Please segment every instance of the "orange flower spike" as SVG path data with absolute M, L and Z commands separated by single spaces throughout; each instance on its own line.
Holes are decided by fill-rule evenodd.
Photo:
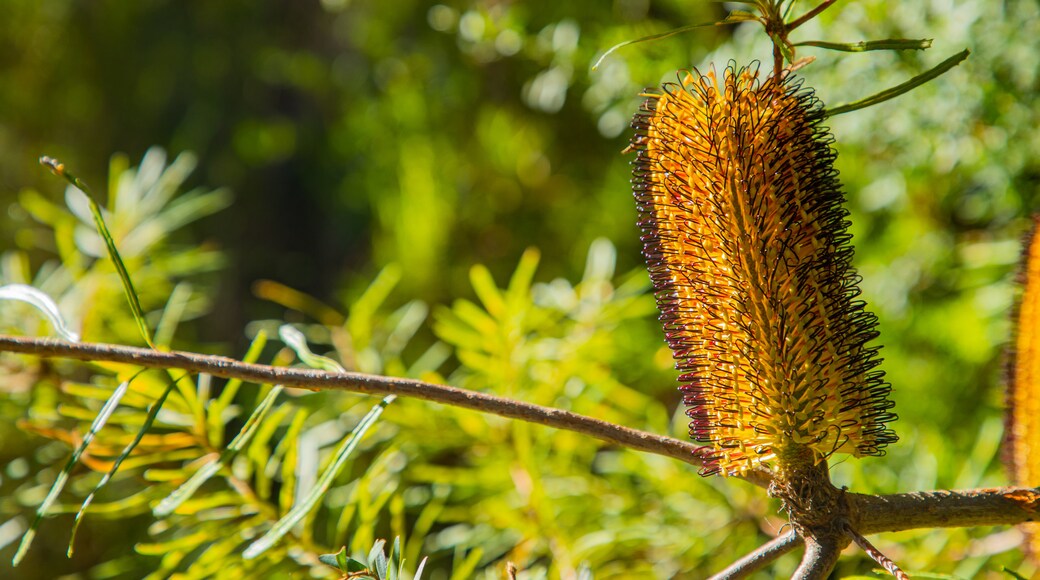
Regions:
M 1012 478 L 1015 484 L 1028 487 L 1040 487 L 1040 237 L 1036 234 L 1040 225 L 1040 217 L 1034 217 L 1033 232 L 1027 237 L 1020 280 L 1023 289 L 1016 315 L 1016 329 L 1014 353 L 1010 367 L 1010 382 L 1008 406 L 1010 456 Z M 1040 564 L 1040 524 L 1026 524 L 1022 527 L 1027 532 L 1028 542 L 1027 548 L 1033 560 Z
M 856 297 L 858 278 L 850 264 L 852 255 L 841 189 L 833 164 L 832 138 L 822 125 L 822 104 L 791 75 L 759 81 L 757 69 L 730 68 L 719 85 L 714 72 L 687 76 L 650 94 L 634 120 L 636 160 L 633 180 L 648 267 L 655 289 L 666 338 L 675 356 L 694 439 L 713 444 L 702 473 L 738 474 L 765 463 L 780 467 L 808 455 L 817 463 L 840 451 L 858 456 L 878 454 L 897 437 L 885 424 L 895 419 L 875 348 L 866 344 L 877 336 L 875 318 Z

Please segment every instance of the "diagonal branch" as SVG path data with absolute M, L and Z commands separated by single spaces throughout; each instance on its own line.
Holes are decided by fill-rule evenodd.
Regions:
M 49 357 L 124 363 L 151 368 L 174 368 L 226 378 L 235 378 L 249 382 L 279 384 L 287 387 L 320 390 L 338 390 L 369 394 L 406 396 L 469 409 L 585 434 L 606 442 L 640 451 L 671 457 L 700 467 L 702 447 L 672 438 L 625 427 L 567 411 L 483 393 L 407 379 L 355 373 L 334 373 L 309 369 L 278 367 L 246 363 L 225 357 L 175 351 L 167 352 L 132 347 L 91 343 L 75 343 L 53 339 L 0 335 L 0 350 Z M 761 487 L 767 487 L 772 478 L 765 468 L 749 472 L 741 478 Z
M 786 31 L 790 32 L 796 29 L 821 13 L 832 5 L 837 0 L 826 0 L 802 16 L 786 25 Z
M 850 535 L 855 543 L 876 562 L 898 580 L 910 580 L 909 576 L 892 560 L 879 550 L 863 536 L 846 524 L 845 529 L 846 533 Z
M 802 543 L 801 538 L 792 530 L 773 539 L 735 562 L 727 568 L 712 576 L 709 580 L 740 580 L 761 569 L 795 548 Z

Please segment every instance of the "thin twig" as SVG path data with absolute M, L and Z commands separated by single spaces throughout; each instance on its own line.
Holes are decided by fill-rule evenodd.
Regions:
M 791 551 L 801 544 L 803 540 L 792 530 L 782 535 L 777 537 L 741 558 L 725 569 L 714 575 L 708 580 L 738 580 L 746 577 L 766 566 L 785 554 Z
M 674 458 L 700 467 L 702 447 L 672 438 L 625 427 L 567 411 L 483 393 L 407 379 L 355 373 L 334 373 L 310 369 L 290 368 L 246 363 L 225 357 L 175 351 L 163 352 L 141 348 L 93 343 L 76 343 L 46 338 L 17 337 L 0 335 L 0 350 L 49 357 L 125 363 L 151 368 L 174 368 L 226 378 L 236 378 L 244 381 L 318 390 L 339 390 L 369 394 L 406 396 L 475 410 L 585 434 L 607 442 L 637 450 Z M 757 469 L 739 477 L 761 487 L 768 487 L 771 477 L 766 469 Z
M 899 580 L 910 580 L 909 576 L 899 568 L 897 564 L 889 558 L 874 546 L 864 537 L 857 532 L 850 526 L 846 525 L 845 530 L 853 539 L 854 542 L 870 557 L 892 575 Z
M 786 31 L 790 32 L 796 29 L 821 13 L 833 4 L 837 0 L 826 0 L 818 6 L 797 19 L 786 25 Z
M 829 536 L 822 538 L 808 537 L 804 539 L 806 547 L 802 562 L 792 575 L 792 580 L 825 580 L 830 574 L 839 559 L 843 546 L 839 543 L 838 538 Z

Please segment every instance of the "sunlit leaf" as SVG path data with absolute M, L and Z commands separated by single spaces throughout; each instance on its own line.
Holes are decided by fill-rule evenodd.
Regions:
M 384 302 L 402 277 L 401 267 L 395 264 L 391 264 L 384 267 L 358 300 L 351 305 L 346 327 L 355 343 L 355 348 L 364 348 L 371 341 L 371 330 L 373 326 L 373 318 L 377 310 Z
M 51 505 L 55 501 L 67 482 L 72 470 L 78 462 L 80 457 L 109 419 L 129 387 L 131 379 L 122 383 L 114 390 L 110 398 L 97 414 L 79 446 L 75 449 L 62 470 L 58 475 L 45 498 L 37 508 L 34 520 L 24 535 L 16 553 L 12 560 L 12 565 L 17 566 L 23 559 L 32 543 L 39 525 Z
M 181 282 L 176 285 L 168 298 L 155 332 L 155 343 L 162 347 L 168 347 L 172 340 L 178 325 L 181 321 L 192 294 L 192 286 L 186 282 Z
M 76 342 L 80 339 L 77 334 L 68 329 L 56 303 L 45 293 L 31 286 L 23 284 L 9 284 L 0 287 L 0 300 L 14 300 L 28 303 L 43 314 L 62 338 L 69 341 Z
M 82 519 L 98 491 L 105 486 L 118 471 L 123 462 L 127 459 L 149 430 L 167 398 L 174 388 L 176 381 L 171 381 L 160 397 L 154 401 L 148 409 L 148 413 L 144 422 L 134 438 L 114 461 L 112 466 L 85 499 L 75 517 L 68 548 L 68 557 L 72 555 L 77 532 Z
M 369 564 L 376 572 L 377 578 L 384 580 L 386 579 L 388 565 L 384 550 L 385 540 L 380 539 L 376 541 L 370 551 L 368 556 Z
M 464 580 L 470 578 L 474 573 L 484 553 L 484 549 L 477 547 L 470 550 L 466 556 L 462 561 L 455 564 L 452 570 L 450 580 Z
M 161 518 L 169 515 L 180 505 L 189 498 L 210 478 L 217 473 L 235 456 L 243 449 L 256 433 L 262 421 L 283 389 L 281 386 L 275 386 L 267 394 L 251 415 L 241 430 L 219 457 L 203 466 L 186 482 L 157 505 L 153 511 L 154 515 Z
M 310 349 L 302 332 L 290 325 L 282 325 L 279 329 L 279 336 L 283 342 L 295 351 L 301 362 L 310 367 L 331 372 L 345 372 L 345 369 L 337 362 L 327 357 L 314 354 Z
M 67 172 L 63 163 L 48 157 L 42 157 L 39 162 L 48 167 L 57 175 L 65 179 L 76 188 L 85 198 L 97 229 L 104 241 L 110 258 L 119 276 L 134 319 L 143 338 L 148 346 L 155 348 L 150 331 L 145 320 L 138 295 L 117 249 L 113 238 L 107 227 L 101 209 L 91 196 L 90 191 L 86 184 L 73 175 Z
M 225 418 L 223 413 L 230 406 L 242 383 L 241 379 L 229 379 L 218 397 L 209 402 L 207 410 L 207 433 L 209 434 L 210 444 L 219 448 L 223 442 L 222 438 Z M 266 345 L 267 335 L 262 329 L 252 340 L 241 361 L 248 363 L 256 363 Z
M 506 301 L 512 311 L 518 310 L 520 306 L 528 301 L 532 282 L 540 260 L 540 252 L 534 248 L 528 248 L 522 255 L 518 265 L 511 278 L 506 293 Z
M 472 267 L 470 271 L 470 280 L 474 290 L 487 312 L 496 319 L 502 317 L 506 311 L 505 302 L 504 297 L 495 282 L 489 270 L 484 266 L 479 264 Z
M 316 507 L 357 446 L 360 440 L 375 423 L 387 405 L 396 398 L 392 395 L 386 397 L 366 414 L 336 452 L 333 461 L 320 477 L 313 488 L 302 501 L 283 517 L 261 538 L 250 545 L 243 553 L 243 557 L 247 559 L 255 558 L 271 547 L 305 516 Z

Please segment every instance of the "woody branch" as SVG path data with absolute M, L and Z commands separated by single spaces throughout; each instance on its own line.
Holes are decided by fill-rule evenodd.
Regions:
M 700 465 L 699 446 L 672 438 L 625 427 L 571 412 L 478 392 L 414 380 L 355 373 L 338 373 L 246 363 L 225 357 L 175 351 L 167 352 L 133 347 L 92 343 L 76 343 L 53 339 L 0 335 L 0 351 L 69 359 L 125 363 L 151 368 L 172 368 L 253 382 L 322 390 L 339 390 L 370 394 L 396 394 L 466 408 L 585 434 L 604 441 L 640 451 L 671 457 L 696 466 Z M 1005 487 L 955 491 L 927 491 L 878 496 L 848 493 L 853 528 L 863 535 L 922 528 L 1012 525 L 1040 519 L 1040 488 Z M 743 479 L 762 487 L 768 487 L 772 475 L 765 469 L 751 470 Z

